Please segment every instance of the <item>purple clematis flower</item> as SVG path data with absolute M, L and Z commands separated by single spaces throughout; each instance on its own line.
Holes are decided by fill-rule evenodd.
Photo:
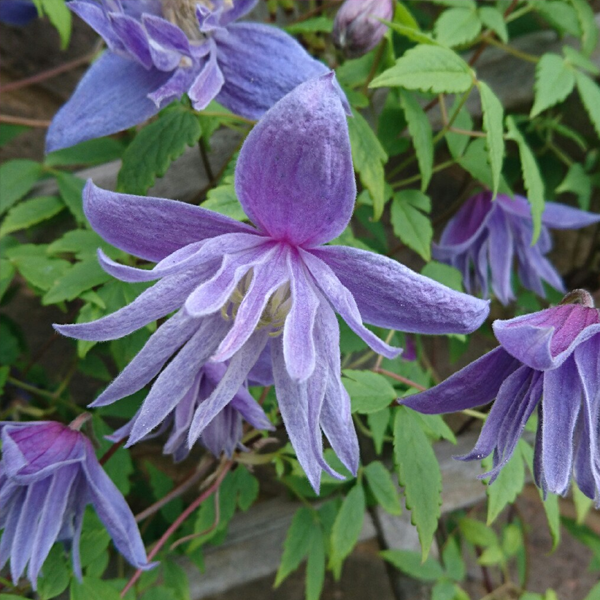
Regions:
M 26 25 L 38 17 L 37 9 L 32 0 L 0 0 L 0 22 L 10 25 L 17 26 L 22 26 Z
M 394 13 L 394 0 L 345 0 L 336 16 L 332 34 L 335 45 L 343 51 L 350 58 L 362 56 L 375 47 L 381 40 L 387 31 L 387 27 L 380 19 L 391 20 Z
M 273 376 L 279 407 L 291 441 L 313 487 L 318 489 L 322 469 L 337 476 L 323 458 L 321 429 L 346 467 L 355 474 L 358 466 L 358 444 L 351 417 L 349 398 L 341 382 L 338 313 L 373 350 L 390 358 L 399 354 L 364 326 L 363 321 L 378 326 L 420 333 L 470 332 L 480 325 L 488 313 L 488 303 L 454 291 L 414 272 L 394 261 L 373 253 L 343 246 L 323 246 L 344 230 L 352 214 L 356 192 L 344 101 L 332 73 L 300 85 L 272 108 L 250 133 L 239 155 L 236 171 L 236 192 L 255 228 L 199 207 L 157 198 L 146 198 L 104 191 L 89 183 L 84 191 L 84 209 L 92 227 L 112 245 L 142 258 L 159 262 L 151 271 L 117 264 L 100 252 L 100 262 L 109 273 L 125 281 L 160 280 L 128 306 L 96 322 L 56 327 L 61 333 L 81 339 L 106 340 L 120 337 L 179 308 L 179 312 L 158 329 L 129 368 L 131 375 L 104 396 L 102 404 L 150 381 L 175 351 L 182 348 L 157 379 L 132 430 L 130 444 L 142 438 L 172 411 L 193 383 L 202 363 L 228 361 L 227 369 L 213 393 L 197 407 L 189 432 L 189 445 L 196 441 L 237 392 L 269 340 Z
M 225 453 L 230 459 L 235 450 L 246 450 L 241 441 L 243 432 L 242 427 L 242 418 L 259 430 L 273 430 L 274 428 L 262 409 L 250 394 L 246 387 L 242 386 L 227 405 L 215 417 L 206 427 L 201 434 L 199 440 L 216 458 Z M 188 456 L 190 449 L 187 442 L 194 415 L 200 404 L 208 399 L 217 387 L 226 372 L 226 365 L 222 363 L 206 363 L 200 369 L 192 385 L 170 414 L 154 433 L 147 434 L 143 439 L 151 439 L 171 429 L 170 435 L 164 447 L 164 454 L 171 454 L 176 462 L 182 461 Z M 270 364 L 256 364 L 247 377 L 253 385 L 271 385 Z M 107 438 L 115 443 L 130 436 L 142 412 L 138 411 L 134 418 Z M 264 359 L 259 359 L 259 363 L 267 363 Z M 123 373 L 131 368 L 130 364 Z
M 480 292 L 487 298 L 490 285 L 493 292 L 502 304 L 506 305 L 515 299 L 511 282 L 511 277 L 514 259 L 517 258 L 519 278 L 524 286 L 544 298 L 545 293 L 542 281 L 546 281 L 553 288 L 565 292 L 562 278 L 545 256 L 553 248 L 548 228 L 563 229 L 576 229 L 600 222 L 600 216 L 557 203 L 546 202 L 542 218 L 541 234 L 537 242 L 532 246 L 533 227 L 530 206 L 527 200 L 518 195 L 514 199 L 499 193 L 494 201 L 491 192 L 482 192 L 468 199 L 458 212 L 449 222 L 444 230 L 439 245 L 433 245 L 433 255 L 436 260 L 449 264 L 462 272 L 465 289 L 470 293 Z
M 401 403 L 425 414 L 437 414 L 458 411 L 485 404 L 496 398 L 475 448 L 460 460 L 477 460 L 493 453 L 493 469 L 489 474 L 492 482 L 510 458 L 527 421 L 537 406 L 539 416 L 534 459 L 534 474 L 537 485 L 545 492 L 566 494 L 573 469 L 578 486 L 585 495 L 600 502 L 600 449 L 598 435 L 600 416 L 600 311 L 595 308 L 591 296 L 583 290 L 577 290 L 567 296 L 562 302 L 576 300 L 581 304 L 565 304 L 509 320 L 496 320 L 493 325 L 494 332 L 501 345 L 430 390 L 402 399 Z
M 213 98 L 235 113 L 251 119 L 258 119 L 276 102 L 300 83 L 327 72 L 326 66 L 311 57 L 292 37 L 275 27 L 254 23 L 235 23 L 255 6 L 257 0 L 158 0 L 73 0 L 68 6 L 103 37 L 109 49 L 87 72 L 69 101 L 54 117 L 47 136 L 47 151 L 53 151 L 128 128 L 148 119 L 169 103 L 187 93 L 195 109 L 203 110 Z
M 0 528 L 4 529 L 0 544 L 0 569 L 10 557 L 12 581 L 16 584 L 27 567 L 27 576 L 35 590 L 39 572 L 55 541 L 62 541 L 72 546 L 73 568 L 78 579 L 82 578 L 79 546 L 84 510 L 87 504 L 91 503 L 111 536 L 117 549 L 135 568 L 146 569 L 155 566 L 147 562 L 145 549 L 134 518 L 125 500 L 98 462 L 90 441 L 75 428 L 82 423 L 80 418 L 68 426 L 56 422 L 0 423 L 3 456 L 0 466 Z

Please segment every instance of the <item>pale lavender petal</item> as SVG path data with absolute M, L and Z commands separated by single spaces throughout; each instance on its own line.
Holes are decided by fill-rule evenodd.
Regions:
M 454 333 L 470 333 L 482 324 L 489 312 L 489 303 L 450 289 L 428 278 L 415 273 L 396 261 L 372 252 L 341 246 L 329 246 L 310 251 L 331 267 L 341 282 L 353 296 L 364 321 L 373 325 L 413 333 L 441 334 Z
M 583 391 L 574 358 L 569 358 L 559 368 L 547 371 L 544 375 L 543 394 L 543 403 L 544 421 L 542 435 L 543 466 L 545 477 L 549 491 L 559 494 L 565 494 L 569 487 L 573 458 L 573 440 L 576 422 L 580 411 Z
M 503 382 L 520 367 L 519 361 L 514 358 L 500 347 L 498 347 L 467 366 L 436 386 L 422 393 L 405 397 L 399 400 L 400 403 L 425 414 L 438 414 L 458 411 L 483 405 L 492 401 L 497 395 Z
M 189 66 L 183 66 L 174 70 L 170 78 L 162 85 L 147 96 L 156 106 L 164 106 L 172 101 L 180 98 L 187 91 L 201 69 L 202 63 L 198 61 Z
M 500 210 L 489 222 L 489 262 L 491 271 L 492 287 L 494 293 L 503 304 L 507 304 L 514 299 L 514 295 L 512 291 L 511 278 L 514 255 L 514 246 L 512 234 L 507 220 Z M 489 286 L 485 285 L 482 289 L 486 290 Z M 487 271 L 487 263 L 483 268 Z
M 211 52 L 203 67 L 196 77 L 188 91 L 188 95 L 195 110 L 200 111 L 207 107 L 210 102 L 219 94 L 225 82 L 224 76 L 217 63 L 216 48 Z
M 74 0 L 71 0 L 68 5 L 69 9 L 71 10 L 82 19 L 102 37 L 110 50 L 125 52 L 125 47 L 121 39 L 115 32 L 112 26 L 105 10 L 98 4 L 94 2 Z
M 220 25 L 225 26 L 234 21 L 246 15 L 255 7 L 259 0 L 234 0 L 232 8 L 224 10 L 220 19 Z
M 6 521 L 0 541 L 0 569 L 2 569 L 11 556 L 12 549 L 21 511 L 24 504 L 27 493 L 27 487 L 21 487 L 16 493 L 12 501 L 11 505 L 3 506 L 3 510 L 7 510 Z
M 80 541 L 83 525 L 83 520 L 85 509 L 88 490 L 83 472 L 82 472 L 75 483 L 73 492 L 74 504 L 73 517 L 71 525 L 72 529 L 71 542 L 71 547 L 73 571 L 77 579 L 81 582 L 83 577 L 82 572 L 80 552 Z
M 159 372 L 168 360 L 200 327 L 200 322 L 192 318 L 184 311 L 180 311 L 159 327 L 157 331 L 151 336 L 142 349 L 116 378 L 90 406 L 94 407 L 105 406 L 134 393 L 151 381 Z
M 109 243 L 126 252 L 145 259 L 158 262 L 182 248 L 191 244 L 228 233 L 257 233 L 254 228 L 209 210 L 178 201 L 116 193 L 96 187 L 90 180 L 83 191 L 85 214 L 91 225 L 98 234 Z
M 69 147 L 84 141 L 112 134 L 141 123 L 157 113 L 161 107 L 150 100 L 147 96 L 166 82 L 170 74 L 153 68 L 148 70 L 134 61 L 118 56 L 109 50 L 90 67 L 69 100 L 54 117 L 46 136 L 46 151 L 50 152 Z
M 331 240 L 345 229 L 352 213 L 356 192 L 346 116 L 332 72 L 300 86 L 273 107 L 269 114 L 254 127 L 241 149 L 236 170 L 236 191 L 245 212 L 261 231 L 266 232 L 275 239 L 306 247 L 318 245 Z M 267 66 L 262 64 L 260 72 L 271 74 Z M 223 68 L 227 82 L 228 73 Z
M 190 44 L 188 39 L 181 29 L 164 18 L 148 14 L 142 15 L 142 22 L 150 37 L 164 48 L 172 50 L 185 55 L 191 56 Z
M 133 302 L 112 314 L 92 322 L 86 323 L 66 325 L 54 325 L 55 330 L 68 337 L 87 340 L 104 341 L 120 338 L 160 318 L 181 307 L 198 282 L 192 270 L 184 273 L 164 278 L 138 296 Z
M 245 387 L 241 387 L 231 401 L 231 407 L 238 411 L 247 422 L 255 428 L 259 430 L 273 430 L 275 429 L 262 408 Z
M 109 17 L 114 30 L 120 38 L 127 51 L 145 68 L 149 70 L 153 67 L 153 62 L 151 53 L 149 47 L 149 42 L 147 33 L 141 23 L 131 17 L 124 14 L 114 13 L 110 13 Z
M 262 386 L 273 385 L 273 380 L 270 347 L 270 343 L 268 343 L 250 372 L 248 378 L 248 385 L 252 386 L 255 385 Z

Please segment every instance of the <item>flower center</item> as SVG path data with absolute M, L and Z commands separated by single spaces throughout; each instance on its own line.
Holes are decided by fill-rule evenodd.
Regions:
M 196 15 L 196 7 L 200 5 L 204 6 L 210 10 L 214 10 L 222 5 L 224 10 L 230 10 L 233 6 L 233 0 L 162 0 L 164 17 L 171 22 L 181 28 L 188 38 L 193 41 L 200 41 L 206 37 L 199 30 L 198 19 Z

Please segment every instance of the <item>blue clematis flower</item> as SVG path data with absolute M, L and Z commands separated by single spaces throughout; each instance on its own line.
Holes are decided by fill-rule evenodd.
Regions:
M 584 494 L 600 504 L 600 453 L 598 425 L 600 421 L 600 311 L 595 308 L 591 296 L 583 290 L 578 290 L 566 296 L 565 301 L 577 300 L 577 304 L 565 304 L 509 320 L 496 320 L 493 325 L 494 332 L 501 345 L 430 390 L 402 399 L 401 403 L 424 414 L 437 414 L 458 411 L 486 404 L 496 398 L 475 448 L 460 460 L 478 460 L 493 452 L 493 468 L 489 474 L 492 482 L 511 457 L 527 421 L 537 407 L 539 418 L 535 448 L 534 467 L 535 482 L 545 492 L 565 494 L 569 488 L 572 470 L 579 487 Z
M 532 246 L 533 230 L 530 205 L 526 199 L 516 195 L 514 199 L 499 193 L 494 201 L 491 192 L 482 192 L 470 198 L 449 222 L 444 230 L 439 244 L 433 246 L 433 255 L 435 259 L 455 267 L 462 272 L 465 289 L 471 293 L 479 292 L 488 297 L 490 287 L 501 303 L 506 305 L 515 299 L 511 281 L 513 262 L 517 259 L 519 276 L 523 285 L 544 299 L 545 293 L 542 280 L 561 292 L 566 291 L 561 277 L 545 255 L 553 248 L 549 229 L 576 229 L 600 222 L 600 216 L 557 203 L 546 202 L 542 218 L 541 234 L 537 242 Z
M 0 569 L 10 559 L 12 580 L 16 585 L 27 566 L 27 576 L 34 589 L 42 566 L 55 541 L 62 541 L 71 545 L 74 571 L 78 579 L 82 578 L 79 546 L 84 510 L 87 504 L 91 503 L 110 534 L 118 550 L 135 568 L 146 569 L 155 566 L 147 562 L 145 549 L 134 518 L 125 500 L 99 464 L 90 441 L 77 430 L 59 423 L 42 421 L 27 423 L 1 423 L 2 457 L 0 464 L 0 528 L 4 530 L 0 542 Z M 71 425 L 77 427 L 77 420 Z
M 203 110 L 213 98 L 235 113 L 251 119 L 258 119 L 275 103 L 300 83 L 327 71 L 326 66 L 314 59 L 290 36 L 278 28 L 260 24 L 234 22 L 254 8 L 257 0 L 100 0 L 73 0 L 68 6 L 103 37 L 109 50 L 91 66 L 68 102 L 53 119 L 46 140 L 47 151 L 54 151 L 87 140 L 117 132 L 145 121 L 169 103 L 187 93 L 195 109 Z
M 431 334 L 474 331 L 487 316 L 489 303 L 455 291 L 415 273 L 391 259 L 370 252 L 342 246 L 323 246 L 344 231 L 352 214 L 356 190 L 343 96 L 332 73 L 300 85 L 272 108 L 250 133 L 239 155 L 236 171 L 236 192 L 254 227 L 201 208 L 175 201 L 113 193 L 88 184 L 84 192 L 84 210 L 93 228 L 110 243 L 139 257 L 159 263 L 151 271 L 117 264 L 100 252 L 100 262 L 109 273 L 127 282 L 160 280 L 124 309 L 91 323 L 57 326 L 59 332 L 80 339 L 107 340 L 121 337 L 178 309 L 178 313 L 161 326 L 148 343 L 153 345 L 136 367 L 136 387 L 152 380 L 173 353 L 180 350 L 158 378 L 143 405 L 144 419 L 138 418 L 128 441 L 133 443 L 147 435 L 181 401 L 205 362 L 229 363 L 213 394 L 197 407 L 189 431 L 188 444 L 194 443 L 239 390 L 264 348 L 269 347 L 274 383 L 281 414 L 291 441 L 313 487 L 318 489 L 322 469 L 339 478 L 323 458 L 321 429 L 346 467 L 355 474 L 358 466 L 358 444 L 350 413 L 350 399 L 341 382 L 338 315 L 376 352 L 391 358 L 401 352 L 380 340 L 362 323 L 412 332 Z M 132 392 L 130 387 L 109 396 L 111 402 Z
M 22 26 L 26 25 L 38 17 L 38 13 L 34 2 L 30 0 L 0 0 L 0 22 L 10 25 L 17 26 Z

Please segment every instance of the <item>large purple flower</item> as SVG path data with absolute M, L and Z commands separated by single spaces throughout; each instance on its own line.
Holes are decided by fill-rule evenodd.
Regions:
M 490 287 L 502 304 L 506 305 L 515 299 L 511 281 L 514 260 L 517 259 L 519 276 L 523 285 L 542 297 L 546 297 L 542 281 L 546 281 L 552 287 L 564 293 L 564 285 L 561 277 L 545 256 L 553 248 L 548 228 L 563 229 L 576 229 L 600 222 L 600 215 L 595 215 L 557 203 L 546 202 L 542 218 L 541 234 L 537 242 L 531 246 L 533 231 L 530 205 L 527 200 L 519 195 L 514 198 L 500 194 L 493 200 L 492 192 L 482 192 L 468 199 L 458 212 L 449 222 L 443 232 L 439 245 L 433 245 L 433 255 L 436 260 L 447 263 L 461 271 L 466 290 L 472 293 L 479 292 L 488 297 Z
M 268 341 L 277 396 L 282 417 L 299 460 L 316 490 L 322 469 L 334 474 L 323 458 L 321 429 L 348 470 L 357 472 L 358 446 L 350 412 L 350 401 L 341 381 L 337 312 L 373 350 L 390 358 L 399 354 L 364 326 L 363 321 L 378 326 L 420 333 L 470 332 L 479 326 L 488 313 L 488 303 L 451 290 L 377 254 L 344 246 L 322 246 L 343 232 L 351 216 L 356 193 L 345 109 L 333 73 L 300 85 L 272 108 L 251 132 L 240 153 L 236 171 L 236 191 L 244 209 L 256 228 L 201 208 L 169 200 L 131 196 L 101 190 L 89 183 L 84 192 L 84 209 L 92 227 L 110 243 L 143 259 L 159 262 L 151 271 L 120 265 L 100 253 L 100 260 L 106 271 L 125 281 L 160 280 L 130 305 L 96 322 L 56 327 L 61 333 L 81 339 L 106 340 L 120 337 L 179 308 L 178 313 L 158 329 L 134 361 L 101 397 L 101 403 L 112 402 L 153 379 L 173 353 L 182 348 L 159 376 L 142 408 L 148 418 L 137 419 L 129 442 L 139 440 L 162 421 L 183 398 L 205 361 L 229 362 L 225 373 L 211 396 L 197 407 L 190 430 L 189 443 L 193 443 L 238 391 Z
M 539 418 L 535 448 L 534 467 L 536 484 L 543 490 L 563 494 L 568 490 L 572 469 L 581 492 L 598 502 L 600 498 L 600 450 L 598 442 L 600 414 L 600 313 L 587 292 L 579 290 L 569 295 L 565 300 L 578 300 L 582 304 L 566 304 L 509 320 L 496 320 L 492 327 L 501 345 L 430 390 L 402 399 L 401 403 L 427 415 L 453 412 L 485 404 L 496 398 L 475 448 L 461 460 L 475 460 L 493 454 L 492 482 L 511 457 L 527 421 L 538 406 Z
M 0 543 L 0 569 L 10 557 L 12 581 L 16 584 L 28 565 L 27 576 L 35 590 L 38 575 L 54 541 L 64 541 L 72 547 L 74 573 L 81 579 L 81 568 L 79 545 L 84 509 L 90 502 L 111 536 L 116 547 L 134 567 L 142 569 L 151 568 L 134 518 L 125 500 L 99 464 L 90 441 L 79 431 L 56 422 L 32 422 L 28 423 L 0 423 L 3 456 L 0 464 L 0 528 L 4 530 Z
M 47 136 L 47 150 L 52 151 L 128 128 L 146 120 L 172 101 L 187 93 L 195 109 L 202 110 L 214 98 L 233 112 L 257 120 L 276 102 L 300 83 L 326 72 L 326 66 L 310 57 L 292 37 L 277 28 L 260 24 L 234 22 L 252 9 L 257 0 L 126 0 L 73 0 L 68 6 L 103 37 L 109 49 L 88 71 L 69 101 L 54 117 Z

